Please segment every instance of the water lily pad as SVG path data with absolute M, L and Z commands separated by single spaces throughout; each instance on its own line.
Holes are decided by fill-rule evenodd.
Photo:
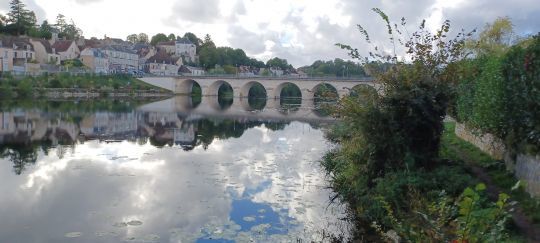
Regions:
M 256 220 L 256 218 L 252 216 L 245 216 L 247 217 L 243 217 L 243 220 L 247 222 L 252 222 Z
M 137 220 L 134 220 L 127 222 L 127 225 L 134 226 L 138 226 L 143 224 L 143 222 Z
M 83 234 L 80 232 L 68 232 L 70 233 L 66 233 L 64 236 L 68 238 L 76 238 L 81 236 Z
M 123 222 L 116 222 L 118 223 L 114 223 L 113 226 L 115 227 L 119 227 L 119 228 L 123 227 L 127 227 L 128 226 L 127 223 Z

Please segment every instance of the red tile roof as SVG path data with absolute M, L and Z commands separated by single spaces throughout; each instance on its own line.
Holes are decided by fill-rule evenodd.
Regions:
M 63 52 L 67 51 L 69 47 L 70 47 L 73 42 L 74 41 L 62 40 L 58 40 L 60 41 L 56 41 L 52 46 L 56 51 L 57 52 Z

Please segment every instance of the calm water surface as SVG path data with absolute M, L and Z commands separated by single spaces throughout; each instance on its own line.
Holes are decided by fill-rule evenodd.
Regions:
M 173 99 L 149 104 L 120 102 L 16 102 L 2 108 L 0 117 L 0 242 L 270 242 L 288 242 L 300 240 L 328 241 L 328 235 L 346 235 L 347 224 L 339 219 L 344 217 L 343 206 L 328 203 L 332 194 L 318 161 L 329 148 L 321 129 L 331 120 L 322 117 L 318 119 L 308 109 L 301 107 L 292 112 L 280 110 L 276 113 L 266 108 L 261 111 L 247 111 L 244 115 L 232 105 L 231 110 L 217 110 L 213 113 L 203 107 L 187 111 L 185 106 L 176 107 Z

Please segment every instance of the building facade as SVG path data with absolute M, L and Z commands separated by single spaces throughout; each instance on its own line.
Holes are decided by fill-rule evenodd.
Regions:
M 100 49 L 94 48 L 87 48 L 82 51 L 80 56 L 81 62 L 93 72 L 97 74 L 108 74 L 109 72 L 109 59 L 107 55 L 102 51 Z

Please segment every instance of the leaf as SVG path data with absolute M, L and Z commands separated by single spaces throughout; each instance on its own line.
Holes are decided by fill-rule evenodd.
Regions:
M 484 183 L 480 183 L 476 185 L 475 190 L 478 191 L 484 191 L 486 189 L 486 185 Z

